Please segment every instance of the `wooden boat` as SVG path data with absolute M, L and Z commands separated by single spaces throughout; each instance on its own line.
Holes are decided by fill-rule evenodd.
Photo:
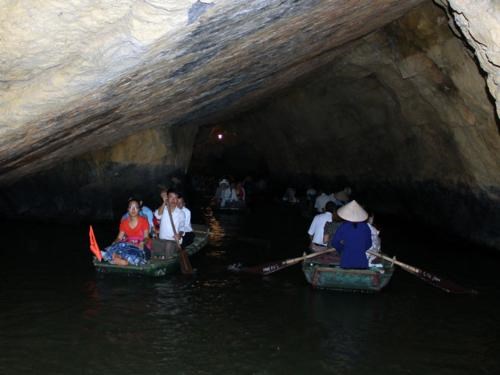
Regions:
M 319 259 L 314 258 L 303 262 L 303 271 L 307 281 L 315 288 L 345 291 L 372 292 L 378 292 L 388 284 L 394 272 L 394 266 L 391 262 L 383 260 L 382 267 L 373 267 L 365 270 L 353 269 L 343 269 L 337 264 L 331 264 L 323 262 Z
M 225 206 L 227 207 L 216 206 L 215 209 L 216 211 L 225 212 L 241 212 L 245 210 L 246 210 L 246 206 Z
M 131 265 L 123 266 L 113 264 L 105 262 L 99 262 L 94 256 L 93 263 L 97 272 L 101 274 L 110 274 L 133 275 L 156 277 L 161 277 L 177 271 L 180 267 L 178 253 L 174 253 L 171 257 L 164 259 L 152 259 L 146 264 L 142 266 L 135 266 Z M 193 243 L 185 248 L 189 256 L 193 255 L 200 251 L 208 242 L 209 230 L 205 225 L 192 225 L 195 236 Z

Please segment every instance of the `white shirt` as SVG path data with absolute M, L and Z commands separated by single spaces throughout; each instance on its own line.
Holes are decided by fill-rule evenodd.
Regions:
M 174 233 L 172 227 L 169 216 L 167 207 L 165 207 L 162 216 L 159 213 L 157 209 L 154 214 L 156 218 L 160 220 L 160 230 L 159 237 L 160 239 L 169 240 L 175 241 Z M 176 207 L 172 213 L 172 217 L 177 233 L 185 231 L 185 215 L 183 211 Z
M 181 210 L 184 212 L 185 216 L 184 232 L 192 232 L 193 230 L 191 224 L 191 212 L 188 208 L 184 206 Z
M 324 213 L 316 215 L 313 220 L 308 231 L 308 234 L 313 237 L 311 242 L 321 245 L 328 245 L 323 241 L 324 231 L 324 227 L 326 222 L 332 222 L 332 214 L 329 212 L 324 212 Z
M 367 223 L 369 227 L 371 232 L 372 244 L 371 248 L 369 250 L 377 252 L 380 252 L 381 248 L 381 243 L 379 235 L 380 232 L 371 224 L 369 223 Z
M 225 201 L 227 201 L 231 200 L 232 196 L 232 190 L 228 187 L 229 188 L 222 189 L 221 194 L 221 199 Z
M 379 235 L 380 232 L 371 224 L 367 223 L 369 227 L 371 232 L 372 244 L 371 248 L 366 251 L 370 251 L 380 253 L 381 249 L 381 243 Z M 369 266 L 372 266 L 373 261 L 377 259 L 378 257 L 372 255 L 367 253 L 367 257 L 369 262 Z
M 319 212 L 323 212 L 326 204 L 330 199 L 330 197 L 324 193 L 323 193 L 317 197 L 315 201 L 314 208 Z

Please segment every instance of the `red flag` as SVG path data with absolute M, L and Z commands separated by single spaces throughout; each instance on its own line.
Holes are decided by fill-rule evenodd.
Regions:
M 89 233 L 90 245 L 90 249 L 92 253 L 94 253 L 98 260 L 101 261 L 102 259 L 101 251 L 100 250 L 96 240 L 92 226 L 90 226 Z

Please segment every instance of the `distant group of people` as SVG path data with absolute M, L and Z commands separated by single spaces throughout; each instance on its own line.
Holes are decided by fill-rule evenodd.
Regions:
M 328 200 L 325 204 L 323 210 L 314 217 L 308 231 L 311 240 L 310 247 L 311 251 L 316 252 L 324 250 L 331 247 L 335 248 L 338 256 L 340 256 L 340 267 L 348 269 L 365 269 L 371 267 L 376 267 L 380 265 L 377 256 L 369 254 L 373 252 L 380 252 L 380 241 L 379 232 L 373 224 L 374 215 L 369 215 L 365 209 L 354 200 L 339 206 L 332 200 Z
M 347 187 L 335 193 L 331 193 L 320 189 L 317 191 L 314 187 L 310 187 L 305 191 L 305 196 L 308 204 L 313 207 L 317 213 L 323 212 L 327 203 L 331 201 L 337 206 L 342 206 L 350 200 L 351 188 Z M 292 187 L 287 187 L 281 201 L 291 204 L 294 204 L 300 201 L 296 194 L 296 189 Z
M 218 184 L 215 194 L 215 201 L 217 206 L 221 208 L 240 208 L 245 207 L 246 203 L 246 190 L 243 182 L 230 182 L 227 178 L 223 178 Z
M 122 216 L 117 237 L 113 243 L 102 252 L 103 260 L 120 265 L 144 265 L 151 259 L 152 254 L 156 257 L 165 257 L 171 255 L 181 247 L 185 248 L 193 242 L 195 236 L 191 223 L 191 212 L 185 205 L 184 197 L 180 192 L 174 189 L 164 189 L 159 193 L 163 203 L 153 212 L 149 207 L 143 205 L 142 199 L 134 197 L 129 198 L 127 212 Z

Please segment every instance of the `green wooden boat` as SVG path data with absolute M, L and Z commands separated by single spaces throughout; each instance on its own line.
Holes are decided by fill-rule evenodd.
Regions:
M 383 261 L 383 267 L 373 267 L 365 270 L 351 269 L 341 269 L 338 264 L 333 264 L 323 263 L 319 260 L 313 259 L 303 262 L 303 271 L 307 281 L 315 288 L 345 291 L 370 292 L 378 292 L 388 284 L 394 272 L 394 266 L 391 262 Z
M 113 264 L 105 262 L 100 262 L 94 257 L 93 261 L 96 271 L 100 274 L 113 274 L 131 276 L 135 275 L 140 276 L 161 277 L 175 272 L 180 269 L 178 253 L 174 253 L 171 257 L 164 259 L 152 259 L 146 264 L 142 266 L 135 266 L 131 265 L 123 266 Z M 193 230 L 195 234 L 194 242 L 185 249 L 189 256 L 196 254 L 198 252 L 208 243 L 209 231 L 208 227 L 201 225 L 193 225 Z

